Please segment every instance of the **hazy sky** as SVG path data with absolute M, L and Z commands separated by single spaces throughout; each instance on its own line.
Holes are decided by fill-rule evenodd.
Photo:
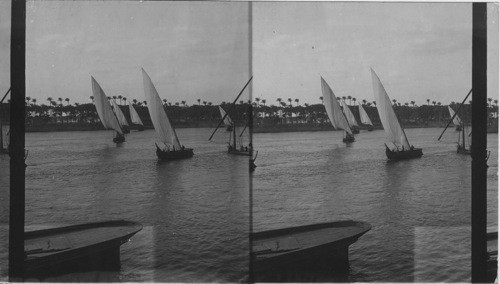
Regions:
M 218 104 L 222 101 L 232 101 L 250 76 L 249 53 L 249 3 L 194 2 L 84 1 L 28 1 L 27 6 L 26 95 L 36 99 L 41 103 L 47 103 L 46 98 L 70 98 L 70 102 L 90 102 L 91 88 L 90 74 L 94 76 L 108 96 L 122 95 L 130 99 L 144 100 L 141 66 L 147 71 L 161 96 L 172 102 L 186 100 L 188 104 L 194 104 L 198 98 Z M 2 50 L 5 37 L 5 22 L 2 18 Z
M 369 67 L 373 68 L 381 79 L 390 97 L 404 103 L 413 100 L 422 105 L 427 98 L 448 104 L 452 101 L 461 101 L 471 88 L 472 18 L 472 3 L 368 3 L 296 2 L 290 3 L 278 2 L 268 3 L 258 2 L 253 4 L 253 50 L 254 96 L 267 100 L 267 104 L 277 104 L 276 99 L 298 98 L 300 102 L 319 103 L 321 94 L 320 75 L 324 77 L 337 96 L 355 96 L 359 102 L 363 99 L 374 101 Z M 498 98 L 498 10 L 498 6 L 489 4 L 489 11 L 488 96 Z

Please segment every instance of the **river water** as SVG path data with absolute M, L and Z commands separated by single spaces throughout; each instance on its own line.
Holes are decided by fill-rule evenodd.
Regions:
M 350 247 L 350 274 L 343 281 L 415 282 L 470 281 L 470 249 L 471 157 L 457 154 L 456 147 L 458 132 L 448 130 L 441 142 L 436 141 L 443 129 L 406 129 L 407 137 L 414 146 L 423 148 L 423 158 L 388 163 L 385 153 L 383 129 L 370 132 L 362 131 L 356 137 L 356 142 L 347 145 L 342 142 L 342 131 L 254 134 L 254 144 L 258 151 L 257 168 L 253 175 L 253 209 L 254 231 L 349 219 L 369 222 L 374 227 Z M 488 134 L 488 148 L 491 152 L 488 173 L 488 231 L 497 230 L 498 152 L 498 134 Z M 290 280 L 311 281 L 336 281 L 335 275 L 325 273 L 313 277 Z
M 238 282 L 248 280 L 249 177 L 247 157 L 226 155 L 225 141 L 207 142 L 212 129 L 177 129 L 181 142 L 195 151 L 194 158 L 166 163 L 158 162 L 155 153 L 153 131 L 131 132 L 121 146 L 112 143 L 112 131 L 32 133 L 26 133 L 26 147 L 29 151 L 26 174 L 26 227 L 33 229 L 105 220 L 124 219 L 140 222 L 145 227 L 121 248 L 122 271 L 109 273 L 95 272 L 65 276 L 55 281 L 201 282 Z M 352 245 L 350 251 L 351 270 L 345 281 L 465 282 L 470 280 L 470 226 L 471 158 L 454 152 L 458 133 L 449 130 L 440 143 L 436 141 L 442 129 L 407 129 L 407 135 L 414 147 L 423 147 L 424 157 L 417 159 L 389 163 L 384 152 L 384 132 L 379 130 L 357 134 L 355 143 L 345 145 L 342 141 L 342 131 L 254 134 L 254 144 L 258 151 L 257 168 L 253 174 L 253 225 L 255 231 L 315 223 L 349 219 L 369 222 L 374 228 Z M 3 154 L 0 158 L 0 280 L 6 280 L 8 227 L 8 157 Z M 488 227 L 491 232 L 497 228 L 498 152 L 498 134 L 488 134 L 488 148 L 491 152 L 488 173 Z M 326 281 L 339 280 L 326 273 L 302 280 Z
M 95 272 L 64 276 L 56 281 L 93 281 L 162 282 L 231 282 L 246 281 L 248 273 L 249 188 L 248 157 L 227 155 L 226 146 L 223 142 L 208 142 L 212 129 L 177 129 L 179 139 L 185 146 L 194 148 L 194 158 L 165 163 L 157 162 L 154 143 L 155 134 L 152 129 L 141 132 L 131 131 L 122 145 L 112 143 L 112 131 L 26 133 L 26 147 L 29 151 L 26 174 L 26 229 L 33 229 L 106 220 L 126 219 L 142 223 L 144 228 L 121 247 L 122 269 L 117 273 L 101 273 Z M 4 155 L 0 157 L 0 212 L 1 223 L 0 240 L 1 244 L 0 257 L 1 280 L 7 278 L 8 220 L 8 156 Z

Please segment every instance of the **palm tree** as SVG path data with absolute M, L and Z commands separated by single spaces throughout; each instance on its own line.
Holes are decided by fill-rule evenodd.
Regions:
M 122 99 L 124 103 L 125 104 L 126 104 L 127 98 L 126 97 L 122 97 Z
M 350 100 L 349 104 L 350 106 L 352 102 L 352 98 L 349 94 L 349 96 L 347 96 L 347 100 L 348 98 Z
M 245 102 L 242 100 L 239 101 L 241 105 L 242 104 Z
M 137 102 L 137 99 L 133 99 L 133 103 L 134 105 L 137 104 L 138 100 Z
M 432 101 L 432 104 L 435 106 L 436 105 L 436 101 Z
M 31 97 L 27 97 L 25 98 L 26 100 L 26 104 L 29 104 L 30 100 L 31 102 Z
M 355 105 L 356 100 L 357 99 L 353 97 L 352 99 L 354 102 Z
M 60 97 L 59 96 L 58 100 L 60 103 L 61 106 L 62 104 L 63 99 Z
M 372 102 L 375 107 L 376 105 L 376 101 L 374 101 Z
M 111 97 L 109 96 L 107 96 L 108 101 L 111 100 Z
M 428 106 L 430 103 L 430 99 L 425 100 L 428 102 Z
M 493 100 L 494 104 L 496 104 L 498 108 L 498 100 L 494 100 L 494 102 Z
M 319 98 L 321 101 L 323 105 L 324 103 L 324 98 L 325 97 L 321 96 Z
M 488 100 L 488 107 L 491 107 L 491 103 L 493 99 L 491 98 L 486 99 Z
M 37 101 L 37 100 L 38 99 L 34 98 L 33 97 L 32 102 L 35 106 Z
M 266 99 L 262 99 L 262 101 L 261 101 L 264 106 L 265 106 L 266 102 Z
M 260 98 L 258 97 L 256 99 L 255 97 L 255 101 L 257 102 L 258 105 L 260 102 Z
M 409 103 L 407 102 L 404 103 L 405 106 L 409 106 Z
M 299 98 L 295 99 L 295 101 L 297 104 L 298 107 L 299 103 L 299 99 L 297 99 Z
M 122 95 L 118 95 L 117 98 L 119 99 L 119 103 L 121 106 Z
M 210 102 L 206 103 L 210 106 L 212 106 L 212 102 Z
M 367 102 L 364 98 L 362 101 L 362 102 L 364 106 Z
M 90 98 L 93 104 L 94 101 L 94 96 L 90 96 L 89 98 Z
M 414 108 L 415 106 L 415 101 L 411 101 L 410 103 L 411 103 Z
M 394 99 L 392 100 L 392 101 L 395 106 L 397 101 L 398 100 Z
M 440 106 L 443 104 L 441 102 L 437 102 L 437 105 Z
M 344 96 L 342 96 L 342 100 L 345 101 L 346 99 L 346 97 Z
M 143 101 L 143 103 L 146 107 L 147 105 L 147 101 Z
M 179 106 L 179 102 L 175 102 L 175 106 Z
M 52 97 L 48 97 L 47 100 L 48 102 L 49 100 L 49 105 L 52 105 L 52 99 L 53 101 Z
M 282 99 L 281 98 L 277 98 L 278 105 L 279 103 L 281 106 Z
M 184 106 L 186 106 L 186 101 L 184 100 L 180 102 L 182 103 L 181 104 Z
M 197 100 L 200 106 L 201 99 L 197 99 Z
M 206 106 L 207 105 L 207 101 L 203 101 L 204 106 Z
M 65 98 L 65 100 L 67 103 L 68 106 L 69 104 L 70 99 L 69 98 Z
M 292 101 L 292 100 L 293 99 L 289 98 L 287 100 L 290 104 L 291 107 L 292 103 L 291 105 Z
M 167 99 L 164 99 L 162 100 L 164 105 L 166 105 L 167 101 Z

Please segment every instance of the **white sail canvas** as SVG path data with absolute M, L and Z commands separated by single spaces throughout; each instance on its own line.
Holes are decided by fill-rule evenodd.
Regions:
M 132 123 L 135 124 L 143 125 L 143 123 L 133 105 L 129 103 L 129 109 L 131 120 Z
M 324 79 L 325 78 L 321 77 L 321 84 L 325 108 L 329 118 L 334 128 L 339 129 L 344 129 L 347 133 L 352 134 L 352 132 L 339 104 L 333 92 L 330 87 Z
M 125 116 L 116 102 L 115 102 L 114 99 L 110 100 L 112 106 L 114 111 L 115 111 L 116 116 L 121 126 L 127 126 L 129 125 Z
M 361 123 L 364 124 L 373 126 L 373 124 L 368 115 L 361 104 L 359 106 L 358 104 L 359 110 Z
M 373 69 L 371 69 L 373 87 L 375 100 L 377 104 L 377 109 L 388 140 L 396 145 L 404 146 L 405 149 L 410 149 L 410 146 L 406 136 L 402 128 L 392 107 L 392 104 L 379 78 L 376 74 Z
M 171 124 L 165 111 L 160 97 L 148 74 L 146 73 L 144 69 L 142 69 L 144 90 L 148 108 L 153 125 L 157 134 L 159 138 L 163 143 L 171 145 L 180 150 L 181 146 L 174 129 Z
M 232 125 L 232 121 L 229 116 L 226 116 L 225 120 L 224 118 L 224 125 L 226 126 L 230 126 Z M 219 107 L 220 112 L 222 118 L 223 117 L 227 114 L 226 113 L 222 107 L 220 106 Z
M 343 110 L 348 122 L 351 127 L 354 126 L 358 127 L 359 126 L 354 115 L 351 111 L 347 104 L 346 105 L 345 101 L 341 100 L 341 105 L 342 103 Z
M 461 121 L 457 114 L 453 119 L 453 122 L 455 126 L 460 126 L 462 122 Z M 451 107 L 449 106 L 448 105 L 448 109 L 451 117 L 452 117 L 456 114 L 455 113 Z
M 104 92 L 96 80 L 91 76 L 92 88 L 94 98 L 94 102 L 99 117 L 103 125 L 107 129 L 115 129 L 118 133 L 123 134 L 122 130 L 118 121 L 110 105 Z

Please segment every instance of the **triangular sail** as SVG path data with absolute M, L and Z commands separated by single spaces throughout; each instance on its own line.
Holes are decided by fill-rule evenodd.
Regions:
M 356 120 L 354 115 L 351 111 L 350 109 L 345 102 L 346 101 L 341 100 L 341 105 L 342 103 L 343 110 L 348 122 L 351 127 L 354 126 L 358 127 L 359 126 Z
M 129 109 L 131 120 L 132 123 L 135 124 L 143 125 L 143 123 L 133 105 L 129 103 Z
M 362 124 L 370 125 L 373 126 L 373 124 L 370 119 L 368 115 L 361 104 L 357 106 L 359 106 L 360 119 Z
M 129 125 L 125 116 L 118 105 L 116 103 L 113 98 L 112 100 L 110 100 L 112 106 L 115 112 L 117 118 L 119 122 L 122 127 L 124 126 L 128 126 Z
M 104 92 L 100 86 L 95 79 L 91 75 L 92 89 L 94 98 L 94 102 L 99 117 L 103 125 L 107 129 L 115 129 L 118 133 L 123 134 L 122 130 L 118 121 L 110 105 Z
M 332 124 L 335 129 L 344 129 L 347 133 L 352 134 L 351 128 L 348 123 L 334 94 L 330 87 L 321 76 L 321 84 L 324 101 L 325 108 L 329 118 Z
M 462 122 L 458 116 L 458 115 L 454 115 L 456 114 L 455 113 L 451 107 L 449 106 L 448 105 L 449 112 L 451 117 L 455 116 L 453 119 L 453 122 L 455 126 L 459 126 L 463 123 Z
M 373 87 L 375 100 L 377 104 L 378 112 L 388 140 L 397 145 L 404 146 L 405 149 L 410 149 L 410 145 L 393 109 L 390 99 L 387 94 L 379 78 L 373 70 L 372 68 L 371 70 Z
M 168 144 L 173 146 L 177 149 L 180 149 L 181 147 L 180 143 L 174 129 L 171 124 L 165 111 L 160 97 L 150 78 L 146 72 L 142 68 L 144 90 L 148 108 L 153 125 L 159 138 L 163 143 Z
M 229 116 L 226 116 L 225 120 L 224 118 L 224 125 L 226 126 L 230 126 L 232 125 L 232 121 Z M 226 113 L 222 107 L 220 105 L 219 108 L 222 119 L 226 114 Z

